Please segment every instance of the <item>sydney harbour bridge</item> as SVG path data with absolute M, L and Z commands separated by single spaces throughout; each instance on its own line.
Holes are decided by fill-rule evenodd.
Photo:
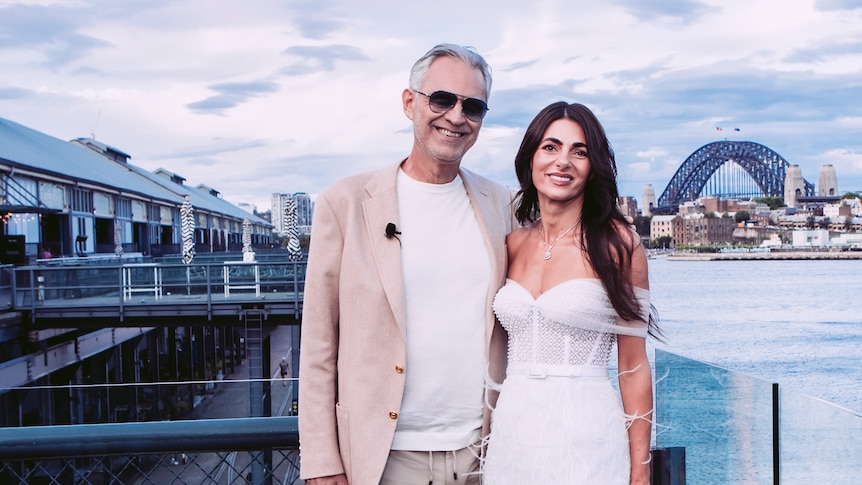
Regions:
M 652 214 L 671 214 L 676 212 L 680 204 L 706 196 L 712 196 L 724 198 L 747 199 L 754 197 L 775 197 L 784 198 L 786 177 L 788 169 L 791 165 L 780 155 L 766 146 L 751 141 L 719 141 L 704 145 L 691 154 L 678 169 L 651 210 Z M 801 196 L 814 196 L 815 185 L 802 178 L 802 184 L 798 188 Z

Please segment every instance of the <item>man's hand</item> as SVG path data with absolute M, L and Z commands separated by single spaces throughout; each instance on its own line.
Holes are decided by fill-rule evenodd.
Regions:
M 350 485 L 345 474 L 340 474 L 338 475 L 308 479 L 305 482 L 306 485 Z

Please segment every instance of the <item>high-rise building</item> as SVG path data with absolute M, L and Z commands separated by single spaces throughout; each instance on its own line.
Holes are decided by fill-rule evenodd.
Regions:
M 298 192 L 294 194 L 294 199 L 296 203 L 297 211 L 297 230 L 299 234 L 310 234 L 313 211 L 313 202 L 308 194 L 303 192 Z
M 313 211 L 313 203 L 307 193 L 302 192 L 298 192 L 293 194 L 287 193 L 273 193 L 271 209 L 272 213 L 272 221 L 275 232 L 283 235 L 286 231 L 284 224 L 284 210 L 288 199 L 294 199 L 297 210 L 297 232 L 300 234 L 310 234 Z
M 273 193 L 271 200 L 271 214 L 283 214 L 286 200 L 291 195 L 289 194 Z M 285 233 L 283 217 L 276 217 L 278 216 L 272 218 L 272 222 L 274 226 L 274 232 L 282 235 Z

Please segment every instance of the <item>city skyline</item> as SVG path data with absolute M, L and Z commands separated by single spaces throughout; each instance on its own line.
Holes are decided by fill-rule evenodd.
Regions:
M 816 185 L 820 167 L 830 163 L 837 171 L 839 192 L 862 191 L 862 106 L 851 101 L 862 97 L 862 0 L 814 0 L 810 2 L 686 0 L 649 3 L 621 0 L 600 3 L 581 1 L 439 3 L 430 9 L 378 1 L 354 3 L 338 0 L 311 3 L 262 1 L 238 10 L 233 2 L 191 0 L 117 4 L 98 0 L 0 0 L 0 67 L 6 75 L 0 82 L 0 116 L 63 140 L 90 136 L 132 155 L 131 163 L 149 170 L 163 168 L 186 178 L 191 185 L 206 184 L 235 204 L 250 203 L 266 211 L 273 193 L 307 192 L 312 196 L 341 176 L 396 163 L 410 152 L 412 129 L 400 106 L 400 93 L 406 86 L 410 65 L 434 43 L 451 42 L 474 46 L 487 58 L 495 74 L 489 112 L 477 144 L 465 158 L 463 166 L 514 188 L 512 160 L 529 119 L 545 105 L 560 99 L 585 103 L 601 118 L 615 150 L 620 174 L 620 193 L 639 199 L 644 185 L 652 184 L 658 197 L 687 156 L 714 140 L 753 141 L 773 149 Z

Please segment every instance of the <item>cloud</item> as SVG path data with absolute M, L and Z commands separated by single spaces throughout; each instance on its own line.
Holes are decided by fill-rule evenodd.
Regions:
M 405 87 L 411 63 L 431 46 L 445 41 L 475 46 L 494 67 L 495 87 L 479 141 L 465 158 L 465 166 L 510 186 L 514 178 L 511 162 L 528 123 L 546 105 L 560 100 L 588 105 L 602 121 L 617 155 L 622 194 L 640 194 L 646 182 L 660 191 L 683 161 L 700 146 L 725 138 L 762 143 L 803 168 L 806 177 L 814 180 L 821 165 L 834 162 L 842 187 L 862 188 L 862 171 L 859 167 L 862 85 L 861 0 L 802 2 L 716 2 L 712 0 L 613 0 L 606 2 L 539 0 L 528 8 L 520 1 L 460 2 L 446 1 L 431 9 L 406 2 L 331 0 L 259 1 L 240 6 L 229 0 L 0 0 L 0 115 L 65 140 L 87 133 L 100 111 L 99 137 L 135 156 L 137 166 L 163 167 L 221 189 L 226 199 L 252 202 L 266 210 L 270 192 L 316 192 L 341 176 L 394 163 L 409 152 L 413 128 L 401 112 L 400 91 Z M 346 103 L 332 92 L 362 91 L 364 103 Z M 577 8 L 576 25 L 566 13 Z
M 651 173 L 651 164 L 648 162 L 636 162 L 632 163 L 624 164 L 630 174 L 639 175 L 645 175 Z
M 208 88 L 221 94 L 192 103 L 186 105 L 189 109 L 200 114 L 224 114 L 225 110 L 236 106 L 262 94 L 277 92 L 279 87 L 277 83 L 266 81 L 257 81 L 244 83 L 236 82 L 231 82 L 216 84 Z
M 839 181 L 842 172 L 846 175 L 851 174 L 855 175 L 855 179 L 859 178 L 858 174 L 862 174 L 862 152 L 840 148 L 824 152 L 820 155 L 823 160 L 829 160 L 829 163 L 836 167 L 839 177 Z
M 89 54 L 94 49 L 110 47 L 110 43 L 92 36 L 79 33 L 78 31 L 93 22 L 85 8 L 71 8 L 56 6 L 44 7 L 46 6 L 14 4 L 0 9 L 0 49 L 18 49 L 35 50 L 41 53 L 44 59 L 44 64 L 50 67 L 57 67 L 66 65 Z
M 254 148 L 267 147 L 267 141 L 262 139 L 246 140 L 236 140 L 214 139 L 210 143 L 203 147 L 192 147 L 179 149 L 175 151 L 167 153 L 150 155 L 148 158 L 155 160 L 186 158 L 196 158 L 205 157 L 241 151 Z
M 483 126 L 493 126 L 526 127 L 539 111 L 551 103 L 562 100 L 572 102 L 577 101 L 579 97 L 577 93 L 580 80 L 568 80 L 560 83 L 544 85 L 539 84 L 507 89 L 492 90 L 490 109 Z
M 338 13 L 334 7 L 334 2 L 326 0 L 303 0 L 299 1 L 291 2 L 291 9 L 293 13 L 293 18 L 298 19 L 294 24 L 299 30 L 304 37 L 317 40 L 323 39 L 339 31 L 345 23 L 344 16 Z
M 676 22 L 684 22 L 689 23 L 693 22 L 706 13 L 716 9 L 698 1 L 690 0 L 654 0 L 645 2 L 641 0 L 611 0 L 615 4 L 625 8 L 629 13 L 641 21 L 651 21 L 670 20 Z
M 28 89 L 19 88 L 15 87 L 9 87 L 5 88 L 0 88 L 0 99 L 5 99 L 9 100 L 14 99 L 22 99 L 32 97 L 35 93 Z
M 862 51 L 862 40 L 857 41 L 828 44 L 815 47 L 795 50 L 783 60 L 793 63 L 809 63 L 826 61 L 836 57 L 855 56 L 859 56 Z
M 327 46 L 293 46 L 285 49 L 284 54 L 290 56 L 299 58 L 299 60 L 282 69 L 279 73 L 289 76 L 299 76 L 322 71 L 334 71 L 338 61 L 367 61 L 371 59 L 362 53 L 360 49 L 346 45 L 329 45 Z
M 525 69 L 535 65 L 540 59 L 533 59 L 531 60 L 523 61 L 515 63 L 505 66 L 500 70 L 503 72 L 511 72 L 516 71 L 521 69 Z
M 814 5 L 815 10 L 831 11 L 840 10 L 851 10 L 862 9 L 862 0 L 817 0 Z
M 662 148 L 651 148 L 644 151 L 637 151 L 636 154 L 637 157 L 647 159 L 653 161 L 661 157 L 667 157 L 667 151 Z

